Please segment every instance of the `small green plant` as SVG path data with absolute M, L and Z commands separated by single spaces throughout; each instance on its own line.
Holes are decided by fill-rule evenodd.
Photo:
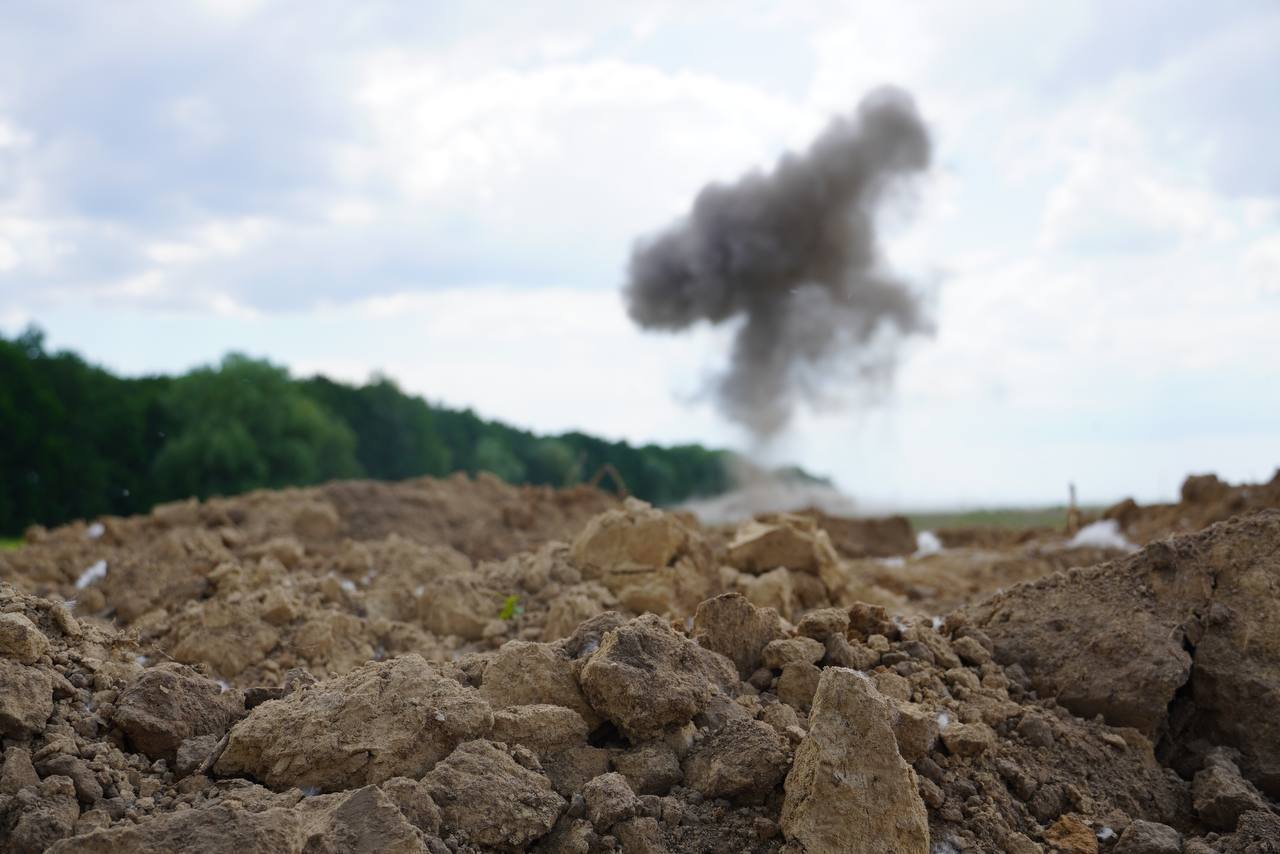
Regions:
M 14 538 L 0 538 L 0 551 L 5 551 L 14 550 L 22 546 L 24 543 L 22 539 Z
M 519 617 L 523 614 L 524 607 L 519 600 L 519 596 L 515 595 L 510 595 L 505 599 L 499 615 L 502 620 L 509 621 Z

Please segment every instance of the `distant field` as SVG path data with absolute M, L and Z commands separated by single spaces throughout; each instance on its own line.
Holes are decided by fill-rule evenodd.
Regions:
M 916 530 L 963 527 L 1023 528 L 1046 527 L 1060 528 L 1065 526 L 1067 517 L 1067 506 L 1039 508 L 985 509 L 951 512 L 907 513 L 908 517 Z M 1097 513 L 1101 508 L 1081 507 L 1082 514 Z
M 15 549 L 19 547 L 24 543 L 20 538 L 0 538 L 0 551 L 6 551 Z

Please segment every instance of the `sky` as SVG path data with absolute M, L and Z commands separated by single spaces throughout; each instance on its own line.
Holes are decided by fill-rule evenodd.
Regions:
M 446 3 L 235 0 L 95 3 L 53 1 L 0 8 L 0 332 L 40 325 L 49 343 L 126 374 L 181 371 L 236 350 L 352 382 L 383 372 L 414 393 L 540 431 L 583 430 L 636 442 L 704 442 L 824 473 L 866 506 L 907 508 L 1061 502 L 1073 482 L 1085 502 L 1171 499 L 1188 472 L 1214 471 L 1231 480 L 1267 480 L 1280 464 L 1280 11 L 1276 2 L 950 2 Z M 835 389 L 819 410 L 804 410 L 786 434 L 763 447 L 717 413 L 705 389 L 725 364 L 733 329 L 702 327 L 678 336 L 636 330 L 619 293 L 632 245 L 684 213 L 701 186 L 767 168 L 886 82 L 910 91 L 934 138 L 931 172 L 884 207 L 879 222 L 885 264 L 911 281 L 929 307 L 935 333 L 909 341 L 891 387 Z

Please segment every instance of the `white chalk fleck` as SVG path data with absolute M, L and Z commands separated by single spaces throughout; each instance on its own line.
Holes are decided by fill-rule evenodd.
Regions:
M 943 550 L 943 544 L 936 534 L 932 531 L 926 531 L 918 532 L 917 539 L 917 549 L 914 556 L 919 557 L 927 555 L 939 553 Z
M 150 659 L 145 655 L 139 654 L 134 656 L 135 663 L 141 666 L 145 667 L 150 663 Z
M 97 539 L 101 537 L 105 531 L 105 528 L 103 524 L 99 522 L 94 522 L 88 526 L 85 532 L 86 539 Z
M 1067 548 L 1093 547 L 1129 551 L 1135 551 L 1139 548 L 1122 534 L 1118 521 L 1110 519 L 1104 519 L 1087 525 L 1079 530 L 1066 545 Z
M 215 681 L 219 688 L 220 693 L 225 693 L 230 689 L 230 685 L 224 680 L 219 679 Z
M 444 712 L 438 709 L 434 714 L 434 719 L 439 722 L 443 722 L 446 720 L 446 716 Z
M 356 591 L 356 586 L 354 582 L 349 579 L 341 579 L 339 582 L 339 586 L 345 591 L 350 593 Z
M 936 615 L 931 617 L 931 626 L 935 631 L 942 627 L 944 621 L 942 617 Z
M 937 716 L 936 720 L 939 728 L 939 730 L 944 730 L 950 725 L 950 718 L 947 712 L 940 712 Z
M 108 563 L 104 560 L 98 560 L 83 571 L 76 581 L 74 586 L 78 589 L 84 589 L 96 581 L 105 577 L 108 570 Z
M 1096 832 L 1097 838 L 1101 841 L 1108 841 L 1116 836 L 1115 832 L 1111 827 L 1105 826 Z

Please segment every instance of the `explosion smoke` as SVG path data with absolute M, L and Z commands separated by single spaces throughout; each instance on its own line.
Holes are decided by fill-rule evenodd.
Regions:
M 890 378 L 895 364 L 895 346 L 902 337 L 930 329 L 919 300 L 904 281 L 885 271 L 880 262 L 873 215 L 888 186 L 929 166 L 930 138 L 909 94 L 896 88 L 880 88 L 865 96 L 852 117 L 835 118 L 803 154 L 785 154 L 771 173 L 751 172 L 733 184 L 711 183 L 699 193 L 689 214 L 653 237 L 638 242 L 630 258 L 625 295 L 631 319 L 646 329 L 677 331 L 703 320 L 715 325 L 741 317 L 727 370 L 715 383 L 714 394 L 724 414 L 764 439 L 785 428 L 799 401 L 816 402 L 831 379 L 853 370 L 857 381 Z

